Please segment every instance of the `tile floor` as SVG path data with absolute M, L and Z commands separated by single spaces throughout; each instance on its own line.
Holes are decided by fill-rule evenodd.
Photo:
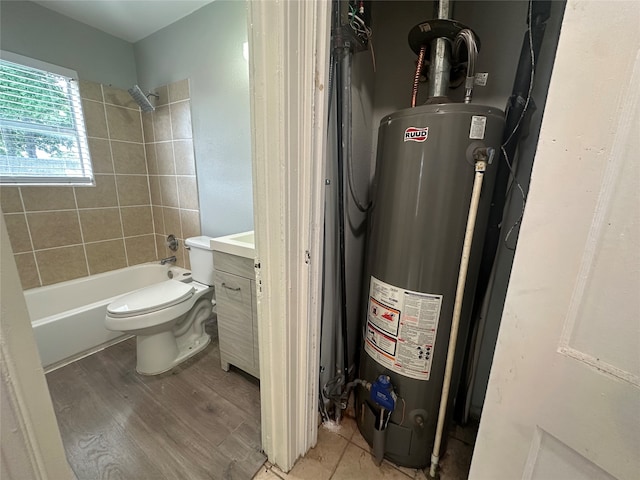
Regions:
M 420 470 L 399 467 L 385 460 L 379 467 L 374 462 L 367 443 L 358 430 L 353 418 L 346 417 L 340 426 L 320 425 L 318 433 L 318 444 L 300 459 L 289 473 L 284 473 L 278 467 L 266 462 L 253 479 L 256 480 L 337 480 L 348 479 L 352 480 L 365 479 L 404 480 L 411 479 L 420 480 L 429 478 L 427 473 Z M 477 428 L 476 424 L 465 428 L 456 427 L 452 428 L 448 441 L 447 453 L 442 458 L 440 472 L 440 480 L 467 480 Z

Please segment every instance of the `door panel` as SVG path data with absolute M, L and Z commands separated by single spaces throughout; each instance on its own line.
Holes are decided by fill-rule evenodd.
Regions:
M 563 442 L 539 428 L 535 435 L 530 458 L 534 460 L 525 469 L 523 478 L 534 480 L 565 479 L 574 479 L 587 478 L 593 480 L 615 480 L 613 477 Z
M 586 2 L 574 0 L 567 3 L 527 204 L 505 306 L 477 442 L 470 473 L 470 479 L 637 479 L 640 471 L 640 88 L 640 4 L 636 2 Z

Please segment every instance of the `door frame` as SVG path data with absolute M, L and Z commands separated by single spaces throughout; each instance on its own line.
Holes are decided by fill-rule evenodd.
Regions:
M 262 446 L 270 461 L 286 472 L 317 442 L 319 385 L 318 387 L 324 193 L 327 103 L 331 2 L 318 0 L 273 2 L 268 0 L 248 1 L 249 54 L 254 206 L 256 249 L 256 275 L 261 384 Z
M 0 276 L 0 422 L 2 433 L 0 468 L 0 477 L 16 475 L 37 479 L 53 478 L 62 480 L 75 478 L 67 462 L 48 387 L 44 375 L 19 277 L 2 211 L 0 209 L 0 247 Z

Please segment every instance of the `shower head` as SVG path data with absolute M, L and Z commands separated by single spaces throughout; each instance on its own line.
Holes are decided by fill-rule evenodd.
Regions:
M 138 85 L 134 85 L 133 87 L 128 90 L 129 93 L 134 100 L 140 107 L 143 112 L 150 112 L 155 110 L 155 108 L 149 100 L 148 97 L 151 96 L 158 98 L 158 95 L 151 93 L 145 95 Z

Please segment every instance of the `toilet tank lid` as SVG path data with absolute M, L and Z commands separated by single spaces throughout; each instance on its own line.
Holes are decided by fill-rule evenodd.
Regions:
M 109 304 L 107 308 L 108 314 L 118 317 L 124 317 L 146 313 L 150 313 L 183 302 L 192 296 L 195 290 L 193 286 L 176 280 L 167 280 L 162 282 L 148 286 L 119 297 Z
M 211 237 L 205 236 L 198 236 L 196 237 L 191 237 L 186 239 L 184 243 L 188 246 L 209 250 L 214 250 L 211 246 Z

